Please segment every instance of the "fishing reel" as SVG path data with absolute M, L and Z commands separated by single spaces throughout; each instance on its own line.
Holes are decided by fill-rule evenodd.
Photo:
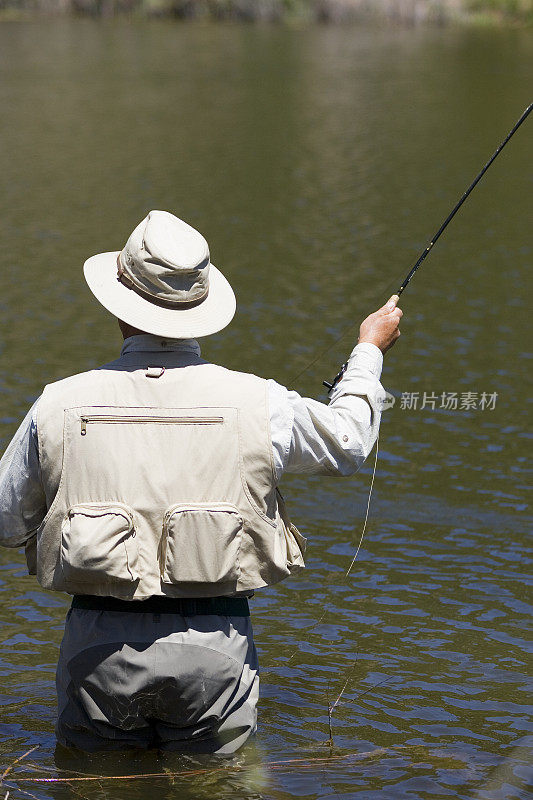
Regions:
M 346 372 L 348 366 L 348 362 L 345 362 L 339 371 L 334 378 L 332 382 L 323 381 L 323 385 L 328 389 L 328 393 L 335 388 Z

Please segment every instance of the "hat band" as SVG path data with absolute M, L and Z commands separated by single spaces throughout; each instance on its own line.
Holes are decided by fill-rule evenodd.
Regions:
M 153 304 L 161 307 L 175 309 L 188 309 L 199 305 L 208 297 L 209 287 L 207 287 L 200 297 L 190 300 L 169 300 L 155 296 L 143 288 L 138 285 L 126 271 L 121 263 L 120 254 L 117 258 L 117 280 L 123 284 L 127 288 L 133 291 L 144 299 Z

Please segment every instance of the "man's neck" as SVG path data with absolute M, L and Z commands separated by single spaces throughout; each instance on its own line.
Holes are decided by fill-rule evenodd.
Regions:
M 197 356 L 201 355 L 200 347 L 197 341 L 193 339 L 176 339 L 166 338 L 144 333 L 145 334 L 136 334 L 127 338 L 122 346 L 121 355 L 144 352 L 147 353 L 161 353 L 175 351 L 192 352 Z
M 123 336 L 124 340 L 132 336 L 141 335 L 146 335 L 146 332 L 132 326 L 122 320 L 118 319 L 118 324 Z

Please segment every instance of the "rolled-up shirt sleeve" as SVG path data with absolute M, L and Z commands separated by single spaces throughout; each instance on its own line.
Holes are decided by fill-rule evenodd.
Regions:
M 288 390 L 273 381 L 269 383 L 271 433 L 276 477 L 279 482 L 283 472 L 345 476 L 352 474 L 359 469 L 372 449 L 378 434 L 385 391 L 380 382 L 383 359 L 381 351 L 374 344 L 362 343 L 354 348 L 348 361 L 347 368 L 342 378 L 330 393 L 330 401 L 328 405 L 312 399 L 302 397 L 296 392 Z
M 40 525 L 46 513 L 46 499 L 42 485 L 38 453 L 37 433 L 35 419 L 37 400 L 24 419 L 0 461 L 0 546 L 17 547 L 24 545 Z

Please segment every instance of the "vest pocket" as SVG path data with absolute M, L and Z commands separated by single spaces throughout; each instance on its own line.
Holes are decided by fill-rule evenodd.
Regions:
M 288 527 L 282 522 L 287 548 L 287 566 L 291 573 L 294 573 L 305 567 L 303 555 L 305 552 L 307 540 L 291 522 Z
M 286 549 L 287 567 L 290 573 L 295 573 L 305 568 L 304 555 L 306 548 L 307 540 L 290 520 L 283 497 L 278 489 L 276 489 L 277 505 L 278 503 L 279 522 L 282 527 L 286 545 Z
M 138 553 L 135 536 L 133 513 L 127 506 L 114 503 L 90 503 L 76 505 L 70 508 L 62 524 L 62 531 L 60 561 L 65 580 L 70 583 L 119 582 L 135 582 L 139 577 L 137 570 Z
M 243 532 L 243 520 L 237 508 L 227 503 L 196 503 L 194 504 L 178 504 L 170 508 L 164 517 L 160 556 L 161 579 L 163 583 L 172 584 L 189 583 L 212 584 L 234 582 L 240 577 L 239 555 Z

